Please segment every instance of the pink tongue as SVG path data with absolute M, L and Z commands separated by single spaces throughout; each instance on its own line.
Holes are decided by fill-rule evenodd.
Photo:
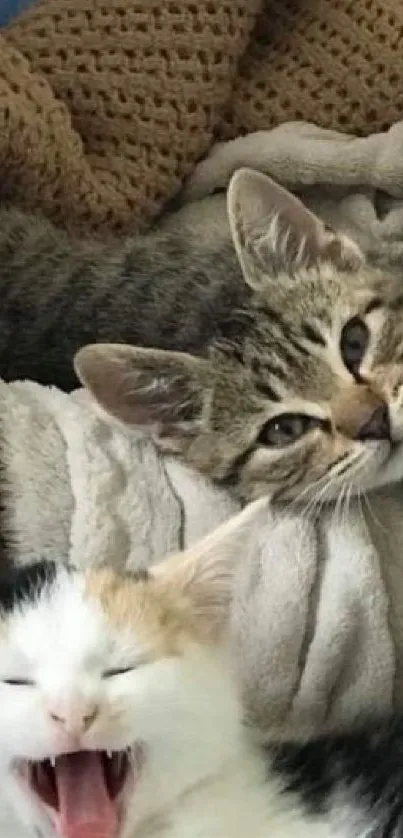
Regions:
M 64 755 L 56 760 L 55 773 L 58 794 L 59 808 L 58 826 L 60 835 L 64 838 L 115 838 L 117 829 L 117 816 L 114 804 L 110 797 L 106 784 L 101 753 L 88 751 Z

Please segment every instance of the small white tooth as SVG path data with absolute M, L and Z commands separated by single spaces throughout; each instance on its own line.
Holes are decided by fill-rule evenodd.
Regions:
M 108 759 L 112 759 L 112 751 L 108 750 L 107 753 L 107 757 Z
M 55 757 L 52 757 L 51 756 L 50 761 L 51 766 L 54 770 L 56 761 Z

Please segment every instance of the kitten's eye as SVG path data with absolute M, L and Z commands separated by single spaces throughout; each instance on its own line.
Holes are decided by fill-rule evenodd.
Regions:
M 119 668 L 107 670 L 103 673 L 103 678 L 107 679 L 112 678 L 116 676 L 128 673 L 133 671 L 137 667 L 132 666 L 131 667 Z
M 27 687 L 34 686 L 34 682 L 32 680 L 26 679 L 4 679 L 3 678 L 2 683 L 9 686 L 18 686 Z
M 340 349 L 343 361 L 349 372 L 358 370 L 367 349 L 369 337 L 369 330 L 365 322 L 357 316 L 348 321 L 344 326 L 341 333 L 340 344 Z
M 292 444 L 309 431 L 323 424 L 323 420 L 303 414 L 286 413 L 272 419 L 265 425 L 260 434 L 258 441 L 265 445 L 275 447 L 283 447 Z

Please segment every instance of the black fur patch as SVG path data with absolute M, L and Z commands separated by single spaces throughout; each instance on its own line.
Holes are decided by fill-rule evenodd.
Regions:
M 50 589 L 54 583 L 59 565 L 55 562 L 42 560 L 24 567 L 10 567 L 0 575 L 0 612 L 6 613 L 10 613 L 25 603 L 34 603 L 43 593 L 45 589 Z
M 310 813 L 324 814 L 335 806 L 337 811 L 337 800 L 346 800 L 354 811 L 363 816 L 370 826 L 365 834 L 374 838 L 388 838 L 392 836 L 403 836 L 403 718 L 400 714 L 387 722 L 371 723 L 366 729 L 348 734 L 322 737 L 303 744 L 284 744 L 275 749 L 268 748 L 274 770 L 281 775 L 285 786 L 285 791 L 296 793 L 303 801 Z

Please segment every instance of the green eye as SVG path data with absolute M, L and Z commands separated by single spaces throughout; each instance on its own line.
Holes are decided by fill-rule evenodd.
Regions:
M 259 437 L 259 442 L 263 445 L 280 448 L 287 446 L 295 442 L 312 429 L 323 426 L 323 420 L 303 414 L 286 413 L 273 418 L 263 428 Z
M 369 337 L 369 330 L 365 322 L 357 316 L 348 321 L 344 326 L 341 333 L 340 344 L 340 350 L 344 364 L 350 372 L 357 372 L 362 362 L 368 345 Z

